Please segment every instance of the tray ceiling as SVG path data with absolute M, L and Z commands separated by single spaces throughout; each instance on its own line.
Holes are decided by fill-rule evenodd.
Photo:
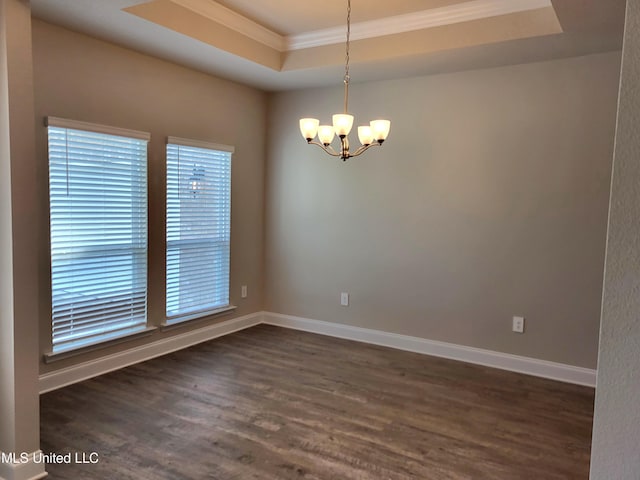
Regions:
M 269 90 L 277 90 L 339 83 L 344 54 L 346 0 L 325 0 L 321 2 L 302 2 L 296 0 L 153 0 L 144 2 L 127 0 L 86 0 L 79 6 L 76 0 L 32 0 L 32 12 L 38 18 L 187 66 Z M 352 60 L 354 81 L 370 80 L 487 67 L 608 51 L 621 48 L 625 0 L 402 0 L 352 0 Z

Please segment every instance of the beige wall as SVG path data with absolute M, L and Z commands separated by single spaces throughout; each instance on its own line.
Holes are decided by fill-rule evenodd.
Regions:
M 599 364 L 595 409 L 591 469 L 591 480 L 638 480 L 640 473 L 640 409 L 638 404 L 640 396 L 640 164 L 640 91 L 637 86 L 640 75 L 640 1 L 628 1 L 623 56 L 623 61 L 610 208 L 600 341 Z
M 164 138 L 173 135 L 236 145 L 233 176 L 232 301 L 240 306 L 235 316 L 262 310 L 315 318 L 595 368 L 609 179 L 620 54 L 615 53 L 447 75 L 352 85 L 351 107 L 362 120 L 386 115 L 394 124 L 386 146 L 343 164 L 306 145 L 297 132 L 297 118 L 306 115 L 328 116 L 341 107 L 341 87 L 281 93 L 268 95 L 35 20 L 34 25 L 34 60 L 37 132 L 39 212 L 37 223 L 45 233 L 39 236 L 40 352 L 48 351 L 50 344 L 46 137 L 41 118 L 50 115 L 150 131 L 150 316 L 152 325 L 163 321 L 164 229 Z M 185 327 L 173 332 L 155 333 L 152 337 L 40 367 L 45 372 L 184 331 Z M 510 333 L 511 315 L 527 317 L 526 335 Z M 269 119 L 268 169 L 263 171 L 268 107 Z M 339 307 L 339 292 L 351 292 L 351 307 Z M 266 271 L 263 276 L 263 231 L 267 224 Z M 241 284 L 249 285 L 249 299 L 238 298 Z M 263 219 L 265 175 L 267 214 Z
M 267 179 L 265 310 L 398 333 L 586 367 L 596 368 L 601 290 L 620 55 L 612 53 L 548 62 L 445 75 L 352 85 L 350 106 L 357 122 L 385 116 L 393 121 L 389 140 L 382 148 L 342 163 L 305 144 L 298 131 L 297 118 L 317 115 L 326 122 L 341 106 L 341 87 L 278 93 L 270 98 Z M 526 316 L 526 334 L 511 333 L 511 316 L 518 314 Z M 351 307 L 340 307 L 340 291 L 351 293 Z
M 37 280 L 37 266 L 34 254 L 37 248 L 38 227 L 32 221 L 37 209 L 37 195 L 35 190 L 36 160 L 34 145 L 33 98 L 30 13 L 28 3 L 20 0 L 0 0 L 0 452 L 35 452 L 39 447 L 38 349 L 37 338 L 37 304 L 32 300 L 38 295 Z M 15 468 L 6 463 L 0 463 L 0 478 L 13 478 Z M 43 465 L 19 467 L 32 478 L 43 470 Z
M 33 20 L 36 134 L 38 162 L 38 182 L 34 187 L 40 192 L 39 211 L 35 224 L 45 233 L 39 239 L 40 343 L 42 352 L 50 351 L 50 305 L 46 133 L 42 121 L 45 116 L 54 116 L 151 132 L 149 148 L 149 310 L 150 324 L 159 325 L 164 319 L 164 226 L 165 142 L 168 135 L 232 145 L 236 147 L 232 162 L 231 302 L 239 306 L 235 313 L 221 318 L 225 320 L 261 310 L 263 303 L 262 289 L 263 273 L 263 182 L 267 98 L 263 92 L 209 76 L 39 21 Z M 168 332 L 156 332 L 153 336 L 41 367 L 41 373 L 175 334 L 207 323 L 197 322 Z M 240 285 L 249 285 L 248 299 L 240 299 Z

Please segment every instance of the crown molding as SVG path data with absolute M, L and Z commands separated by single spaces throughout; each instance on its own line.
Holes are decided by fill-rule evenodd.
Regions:
M 169 0 L 174 3 L 190 10 L 204 17 L 221 24 L 241 34 L 278 51 L 282 52 L 286 51 L 286 40 L 283 36 L 216 2 L 212 0 Z
M 419 30 L 537 9 L 552 7 L 551 0 L 472 0 L 467 2 L 364 22 L 353 23 L 351 27 L 351 40 L 359 40 Z M 212 0 L 169 0 L 174 3 L 190 10 L 204 17 L 221 24 L 245 36 L 281 52 L 291 51 L 340 43 L 345 42 L 345 26 L 341 26 L 318 30 L 295 35 L 283 36 Z
M 359 40 L 442 26 L 508 14 L 544 8 L 552 7 L 551 0 L 473 0 L 468 2 L 432 9 L 363 22 L 351 24 L 351 40 Z M 339 26 L 285 37 L 286 43 L 286 50 L 290 51 L 341 43 L 345 41 L 345 26 Z

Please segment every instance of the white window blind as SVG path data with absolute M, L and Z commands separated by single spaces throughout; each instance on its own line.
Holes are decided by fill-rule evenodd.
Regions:
M 137 332 L 146 329 L 147 302 L 147 134 L 48 117 L 48 132 L 52 302 L 52 341 L 54 354 Z
M 179 139 L 170 136 L 167 147 L 166 276 L 166 305 L 167 323 L 174 323 L 229 306 L 230 232 L 231 208 L 231 159 L 233 147 Z

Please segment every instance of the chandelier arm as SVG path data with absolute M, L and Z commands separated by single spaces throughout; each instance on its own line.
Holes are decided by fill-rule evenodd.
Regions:
M 327 147 L 321 143 L 316 141 L 309 141 L 308 144 L 315 145 L 319 147 L 323 150 L 328 154 L 332 156 L 338 157 L 341 156 L 341 153 L 336 152 L 330 145 Z
M 368 145 L 364 145 L 359 147 L 354 153 L 350 154 L 350 157 L 355 157 L 360 155 L 372 147 L 376 147 L 382 145 L 379 143 L 375 142 Z

